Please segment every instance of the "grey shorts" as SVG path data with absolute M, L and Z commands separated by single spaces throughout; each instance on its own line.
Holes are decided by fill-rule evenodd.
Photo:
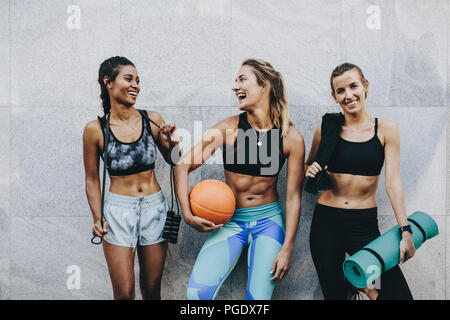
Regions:
M 103 237 L 107 242 L 115 245 L 134 248 L 138 245 L 142 246 L 154 244 L 161 242 L 165 240 L 162 236 L 163 231 L 169 206 L 163 195 L 162 190 L 158 192 L 148 196 L 133 197 L 115 194 L 110 192 L 106 193 L 104 208 L 104 218 L 108 223 L 108 233 Z

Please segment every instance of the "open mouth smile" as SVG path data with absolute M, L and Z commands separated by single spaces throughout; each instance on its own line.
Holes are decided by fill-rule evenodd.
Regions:
M 237 94 L 237 97 L 239 101 L 241 101 L 245 99 L 246 98 L 246 94 L 242 92 L 241 92 Z

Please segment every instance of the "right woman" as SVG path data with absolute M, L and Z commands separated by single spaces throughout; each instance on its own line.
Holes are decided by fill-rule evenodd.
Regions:
M 249 245 L 248 254 L 248 266 L 247 299 L 270 299 L 276 282 L 284 278 L 288 272 L 300 215 L 301 189 L 304 173 L 304 142 L 301 134 L 294 126 L 289 117 L 287 99 L 282 75 L 267 62 L 257 59 L 249 59 L 244 62 L 239 70 L 233 90 L 239 102 L 239 110 L 245 111 L 238 115 L 227 118 L 219 122 L 205 134 L 204 138 L 177 163 L 175 174 L 178 198 L 183 212 L 185 222 L 201 232 L 211 232 L 199 253 L 188 284 L 187 299 L 214 299 L 223 282 L 235 266 L 245 246 Z M 188 193 L 188 175 L 202 164 L 218 147 L 223 149 L 224 168 L 226 182 L 233 192 L 236 200 L 236 210 L 230 221 L 223 225 L 218 225 L 192 214 L 189 204 Z M 286 207 L 286 224 L 284 221 L 277 191 L 278 174 L 287 158 Z
M 385 161 L 385 177 L 386 191 L 391 203 L 399 228 L 402 239 L 400 243 L 400 263 L 414 255 L 415 250 L 410 231 L 407 231 L 406 207 L 400 177 L 400 138 L 398 125 L 394 121 L 383 118 L 377 118 L 368 113 L 365 103 L 370 84 L 365 78 L 360 68 L 350 63 L 344 63 L 333 70 L 330 81 L 332 96 L 344 112 L 332 122 L 328 113 L 323 119 L 322 124 L 318 126 L 314 134 L 311 150 L 306 163 L 306 177 L 310 180 L 325 174 L 319 171 L 325 170 L 331 179 L 331 189 L 324 190 L 318 198 L 313 217 L 310 234 L 310 246 L 312 258 L 317 271 L 321 288 L 325 299 L 346 299 L 349 287 L 345 279 L 342 267 L 346 252 L 351 255 L 362 248 L 380 235 L 377 218 L 377 206 L 375 196 L 382 167 Z M 397 266 L 382 274 L 380 289 L 367 287 L 363 290 L 371 300 L 378 299 L 413 299 L 401 269 Z M 327 152 L 330 154 L 327 165 L 323 169 L 319 163 Z M 337 122 L 335 138 L 331 133 L 330 125 Z M 329 141 L 336 141 L 332 149 Z M 328 142 L 321 144 L 322 139 Z M 328 124 L 325 131 L 324 123 Z

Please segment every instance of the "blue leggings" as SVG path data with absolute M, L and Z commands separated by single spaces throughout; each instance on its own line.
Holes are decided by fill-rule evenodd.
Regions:
M 248 261 L 248 276 L 246 300 L 269 300 L 276 284 L 269 279 L 274 275 L 270 273 L 275 257 L 281 249 L 285 236 L 285 228 L 282 216 L 282 210 L 278 201 L 273 203 L 255 207 L 237 209 L 231 220 L 220 229 L 210 234 L 203 246 L 197 258 L 188 284 L 187 299 L 192 300 L 209 300 L 214 299 L 220 287 L 235 266 L 245 246 L 249 244 Z

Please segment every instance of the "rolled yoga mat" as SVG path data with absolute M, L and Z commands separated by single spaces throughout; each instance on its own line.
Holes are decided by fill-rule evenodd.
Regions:
M 363 288 L 374 281 L 385 271 L 390 269 L 399 263 L 400 255 L 400 251 L 399 246 L 401 239 L 398 229 L 398 226 L 394 226 L 376 239 L 371 242 L 363 248 L 344 261 L 343 266 L 345 276 L 350 282 L 354 286 L 358 288 Z M 412 239 L 417 250 L 425 241 L 434 237 L 439 233 L 437 225 L 434 219 L 425 212 L 417 211 L 409 216 L 408 220 L 412 230 Z

